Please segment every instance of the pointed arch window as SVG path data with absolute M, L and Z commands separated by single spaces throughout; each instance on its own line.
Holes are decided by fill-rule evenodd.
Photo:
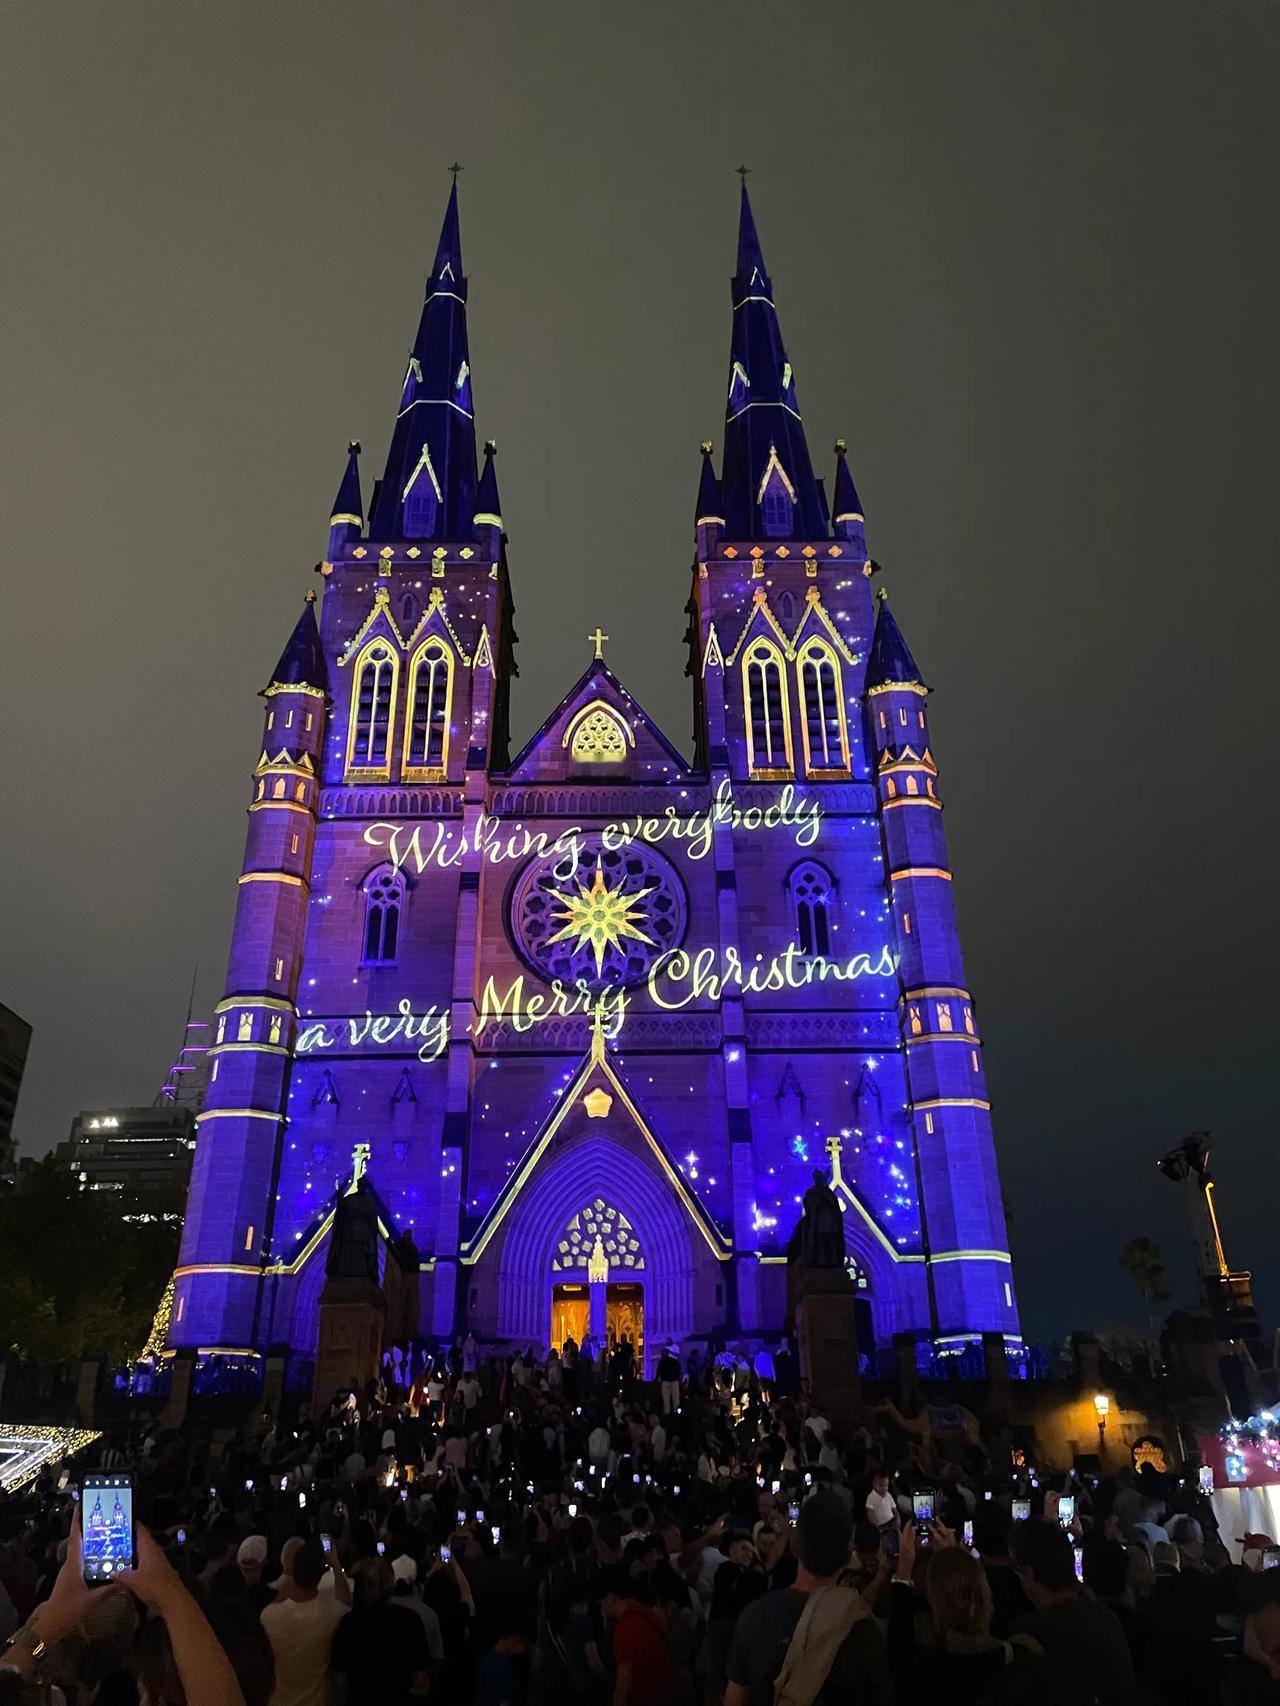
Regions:
M 442 496 L 427 447 L 424 443 L 419 461 L 404 490 L 403 497 L 403 529 L 406 538 L 429 538 L 434 535 Z
M 453 652 L 441 638 L 434 636 L 424 642 L 414 656 L 410 669 L 408 695 L 409 710 L 405 752 L 405 774 L 413 779 L 443 780 L 448 762 L 449 726 L 454 669 Z
M 389 771 L 390 737 L 398 682 L 399 660 L 391 645 L 383 640 L 374 640 L 362 653 L 356 666 L 348 766 L 349 771 L 372 772 L 385 777 Z
M 786 680 L 782 652 L 771 642 L 760 637 L 747 647 L 743 660 L 744 699 L 747 715 L 748 764 L 751 774 L 768 778 L 792 773 L 793 759 Z
M 849 769 L 847 726 L 843 699 L 840 660 L 827 641 L 813 638 L 801 648 L 799 662 L 806 768 L 811 771 L 831 770 L 845 772 Z
M 366 878 L 363 887 L 365 899 L 365 914 L 362 962 L 369 965 L 387 965 L 396 963 L 400 935 L 401 915 L 405 894 L 405 883 L 402 874 L 389 867 L 380 867 Z
M 805 862 L 794 869 L 788 882 L 795 911 L 797 938 L 802 954 L 826 957 L 830 951 L 832 930 L 833 880 L 824 867 L 814 862 Z
M 790 537 L 793 524 L 793 503 L 780 474 L 776 471 L 769 481 L 764 491 L 761 504 L 763 526 L 766 537 Z

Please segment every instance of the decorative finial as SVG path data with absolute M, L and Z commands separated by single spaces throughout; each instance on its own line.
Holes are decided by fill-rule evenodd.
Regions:
M 358 456 L 361 454 L 362 448 L 360 441 L 353 440 L 348 443 L 347 449 L 349 455 L 354 454 Z
M 486 455 L 493 456 L 497 453 L 497 448 L 496 440 L 489 438 L 484 441 L 484 451 Z
M 835 439 L 834 449 L 836 456 L 844 456 L 847 452 L 847 442 L 843 437 Z
M 458 175 L 464 168 L 461 164 L 455 161 L 448 169 L 451 174 L 455 188 Z
M 701 453 L 705 456 L 710 456 L 713 451 L 713 443 L 709 440 L 704 440 L 701 444 Z
M 888 590 L 885 586 L 881 586 L 876 590 L 875 597 L 878 602 L 882 604 L 887 602 L 889 597 Z
M 586 637 L 594 644 L 594 661 L 603 661 L 603 644 L 611 638 L 601 630 L 598 624 L 597 629 Z
M 304 602 L 309 605 L 314 604 L 317 600 L 317 595 L 313 589 L 309 589 L 304 596 Z
M 749 176 L 752 169 L 744 164 L 740 164 L 735 170 L 736 174 L 739 175 L 745 190 L 745 179 L 748 174 Z

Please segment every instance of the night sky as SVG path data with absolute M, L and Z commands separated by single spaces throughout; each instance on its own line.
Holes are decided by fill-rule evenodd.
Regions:
M 80 1107 L 152 1100 L 179 1041 L 193 963 L 205 1012 L 220 995 L 266 677 L 311 585 L 348 436 L 364 440 L 365 494 L 381 465 L 454 161 L 458 158 L 478 431 L 496 438 L 520 638 L 512 736 L 520 745 L 588 661 L 587 631 L 604 625 L 609 664 L 686 751 L 691 719 L 682 640 L 701 438 L 721 439 L 740 159 L 754 168 L 749 184 L 818 472 L 843 434 L 894 609 L 927 679 L 969 982 L 979 1003 L 1025 1328 L 1034 1336 L 1142 1316 L 1117 1251 L 1134 1234 L 1161 1238 L 1185 1297 L 1191 1286 L 1183 1202 L 1153 1160 L 1193 1127 L 1213 1127 L 1228 1253 L 1257 1274 L 1263 1311 L 1280 1307 L 1275 1214 L 1277 861 L 1272 675 L 1276 638 L 1280 7 L 1269 2 L 993 4 L 474 5 L 10 0 L 1 19 L 0 513 L 4 515 L 0 684 L 6 799 L 0 830 L 0 997 L 36 1027 L 17 1123 L 21 1149 L 44 1153 Z

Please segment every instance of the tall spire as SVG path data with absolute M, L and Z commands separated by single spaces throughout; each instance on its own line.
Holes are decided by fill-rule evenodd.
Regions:
M 343 545 L 359 539 L 363 530 L 364 521 L 358 462 L 361 446 L 357 440 L 348 443 L 347 465 L 335 499 L 329 525 L 329 558 L 334 557 Z
M 879 608 L 874 637 L 869 657 L 866 681 L 866 692 L 891 691 L 896 688 L 907 688 L 923 693 L 927 692 L 919 669 L 889 608 L 887 591 L 881 588 L 877 595 Z
M 470 539 L 476 505 L 476 453 L 466 314 L 467 285 L 462 266 L 456 180 L 455 176 L 426 290 L 425 302 L 407 369 L 385 470 L 374 509 L 369 537 L 376 540 L 417 539 Z
M 476 527 L 491 526 L 501 529 L 503 524 L 498 489 L 495 461 L 497 450 L 496 441 L 486 440 L 484 447 L 484 464 L 476 494 L 476 510 L 472 521 Z
M 734 538 L 808 538 L 828 536 L 827 510 L 813 472 L 797 402 L 791 366 L 786 357 L 767 272 L 744 179 L 741 194 L 737 268 L 732 284 L 733 317 L 722 486 L 727 537 Z

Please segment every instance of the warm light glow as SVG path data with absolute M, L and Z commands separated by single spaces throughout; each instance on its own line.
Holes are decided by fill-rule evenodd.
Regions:
M 1096 1393 L 1093 1400 L 1095 1410 L 1100 1420 L 1108 1416 L 1110 1408 L 1110 1399 L 1105 1393 Z

